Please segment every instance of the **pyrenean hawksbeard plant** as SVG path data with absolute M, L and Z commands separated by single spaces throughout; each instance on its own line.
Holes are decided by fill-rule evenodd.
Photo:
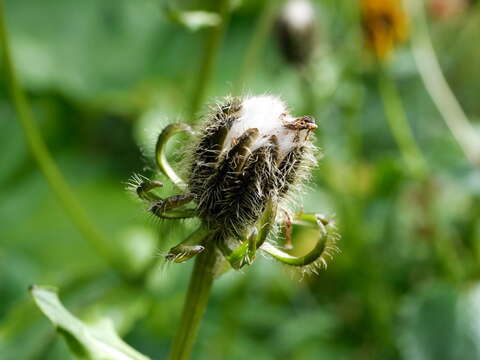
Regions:
M 229 97 L 210 107 L 197 131 L 185 124 L 171 124 L 160 133 L 156 146 L 156 161 L 159 168 L 178 188 L 179 193 L 168 197 L 160 197 L 156 191 L 163 184 L 138 176 L 134 177 L 130 187 L 147 205 L 148 211 L 163 219 L 179 219 L 198 217 L 201 221 L 200 227 L 185 240 L 171 249 L 165 257 L 167 261 L 178 263 L 197 257 L 179 329 L 175 338 L 171 354 L 172 359 L 188 358 L 214 277 L 225 269 L 225 263 L 235 270 L 251 264 L 260 250 L 283 263 L 307 271 L 315 271 L 326 264 L 326 256 L 336 249 L 335 244 L 337 236 L 333 222 L 321 215 L 310 213 L 294 213 L 290 207 L 294 194 L 298 194 L 316 162 L 317 149 L 313 145 L 313 133 L 317 126 L 310 116 L 295 117 L 291 115 L 282 101 L 275 96 L 263 96 Z M 178 132 L 188 132 L 193 138 L 186 156 L 184 178 L 178 175 L 168 161 L 164 149 L 169 139 Z M 292 246 L 291 234 L 293 225 L 316 229 L 317 236 L 313 249 L 303 256 L 293 256 L 288 251 Z M 284 233 L 282 245 L 277 244 L 276 234 Z

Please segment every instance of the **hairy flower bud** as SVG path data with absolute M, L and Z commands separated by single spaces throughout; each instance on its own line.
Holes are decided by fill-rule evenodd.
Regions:
M 310 116 L 294 117 L 290 115 L 284 103 L 275 96 L 263 95 L 242 97 L 227 97 L 212 107 L 202 120 L 202 126 L 197 133 L 188 124 L 176 123 L 166 126 L 158 136 L 155 148 L 155 160 L 159 170 L 177 187 L 180 193 L 166 197 L 158 195 L 163 183 L 138 175 L 132 178 L 128 186 L 147 206 L 147 211 L 161 219 L 182 219 L 199 217 L 201 221 L 199 228 L 165 254 L 166 261 L 179 263 L 187 261 L 198 254 L 205 253 L 207 258 L 218 251 L 234 270 L 252 264 L 259 250 L 283 263 L 301 269 L 301 273 L 314 272 L 326 265 L 326 257 L 337 251 L 336 243 L 338 236 L 334 222 L 319 214 L 313 213 L 293 213 L 287 206 L 287 200 L 294 191 L 299 189 L 315 163 L 311 132 L 317 127 Z M 170 164 L 165 152 L 167 141 L 181 131 L 197 138 L 186 152 L 188 163 L 184 172 L 185 178 L 178 174 Z M 282 230 L 284 235 L 284 249 L 292 249 L 292 227 L 307 227 L 315 230 L 315 246 L 305 254 L 295 256 L 274 245 L 271 239 Z
M 311 2 L 307 0 L 290 0 L 285 3 L 282 9 L 281 13 L 277 22 L 277 31 L 280 49 L 286 61 L 296 66 L 302 66 L 307 64 L 312 54 L 315 41 L 315 13 L 314 8 Z
M 224 103 L 215 106 L 206 118 L 198 140 L 194 147 L 188 184 L 189 191 L 195 196 L 200 217 L 207 223 L 210 228 L 218 229 L 230 235 L 238 236 L 259 220 L 269 200 L 280 201 L 286 197 L 292 185 L 298 183 L 304 176 L 308 167 L 312 164 L 312 153 L 313 147 L 310 134 L 316 127 L 313 119 L 307 116 L 295 118 L 290 115 L 284 103 L 276 97 L 266 95 L 240 98 L 227 98 Z

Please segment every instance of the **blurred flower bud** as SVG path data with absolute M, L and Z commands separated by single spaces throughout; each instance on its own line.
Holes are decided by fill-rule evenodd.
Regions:
M 265 95 L 240 98 L 228 98 L 221 104 L 216 105 L 206 117 L 198 141 L 194 146 L 188 185 L 189 191 L 193 194 L 198 205 L 199 216 L 213 229 L 219 229 L 232 235 L 239 235 L 258 221 L 269 201 L 283 200 L 293 185 L 297 185 L 303 179 L 314 162 L 311 132 L 317 128 L 312 118 L 307 116 L 295 118 L 290 115 L 284 103 L 274 96 Z
M 283 7 L 277 23 L 277 28 L 278 40 L 281 52 L 287 62 L 296 66 L 304 66 L 308 63 L 313 51 L 315 42 L 315 11 L 312 3 L 308 0 L 288 0 Z
M 469 5 L 469 0 L 430 0 L 428 6 L 430 14 L 434 17 L 438 19 L 450 19 L 462 14 L 463 14 Z
M 407 18 L 402 5 L 401 0 L 361 0 L 361 5 L 362 25 L 365 39 L 368 47 L 378 59 L 385 59 L 392 52 L 395 47 L 405 41 L 408 33 Z

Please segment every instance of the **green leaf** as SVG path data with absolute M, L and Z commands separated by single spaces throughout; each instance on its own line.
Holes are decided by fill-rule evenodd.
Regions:
M 147 360 L 149 358 L 141 354 L 125 343 L 116 333 L 111 320 L 104 318 L 94 324 L 87 325 L 71 314 L 61 303 L 58 297 L 56 289 L 50 287 L 38 286 L 32 286 L 30 292 L 33 297 L 35 302 L 40 309 L 56 327 L 58 332 L 63 335 L 70 349 L 77 359 L 108 360 Z
M 221 17 L 217 14 L 212 12 L 202 11 L 182 11 L 176 10 L 170 7 L 167 7 L 166 12 L 169 19 L 174 22 L 182 26 L 191 31 L 195 31 L 199 30 L 203 28 L 212 27 L 218 26 L 221 21 Z

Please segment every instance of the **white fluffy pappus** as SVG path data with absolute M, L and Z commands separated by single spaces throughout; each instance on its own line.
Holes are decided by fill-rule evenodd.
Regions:
M 234 145 L 235 140 L 241 136 L 245 131 L 251 128 L 255 128 L 259 130 L 259 136 L 251 146 L 252 152 L 262 146 L 266 145 L 272 135 L 276 136 L 279 144 L 280 156 L 282 158 L 294 147 L 303 145 L 307 141 L 309 129 L 300 130 L 287 127 L 293 124 L 299 118 L 292 117 L 288 112 L 286 105 L 277 97 L 270 95 L 258 95 L 244 98 L 241 105 L 241 112 L 239 118 L 234 121 L 227 135 L 224 147 L 229 148 Z
M 314 22 L 315 18 L 315 12 L 313 6 L 310 1 L 304 0 L 289 0 L 284 6 L 282 10 L 281 16 L 283 20 L 287 23 L 293 28 L 300 31 L 310 26 Z

